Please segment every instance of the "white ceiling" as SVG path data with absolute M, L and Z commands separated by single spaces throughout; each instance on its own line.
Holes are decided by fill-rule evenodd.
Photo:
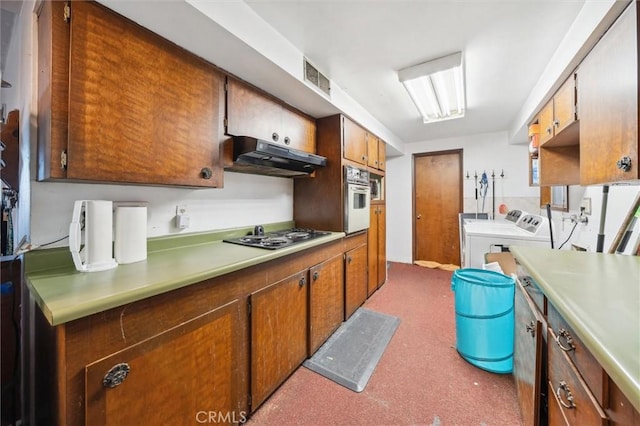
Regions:
M 313 64 L 403 141 L 407 143 L 432 139 L 508 130 L 544 69 L 583 5 L 584 0 L 564 0 L 560 1 L 532 0 L 393 1 L 389 0 L 349 1 L 301 1 L 245 0 L 249 6 L 307 57 Z M 456 52 L 464 51 L 467 109 L 465 118 L 424 125 L 407 93 L 396 77 L 399 69 Z
M 98 0 L 108 7 L 317 118 L 343 111 L 389 142 L 388 155 L 402 153 L 404 143 L 501 131 L 509 132 L 512 143 L 526 143 L 525 123 L 527 111 L 540 107 L 528 99 L 534 87 L 552 91 L 554 82 L 538 82 L 544 70 L 557 64 L 561 67 L 572 65 L 551 59 L 583 7 L 616 2 L 610 0 L 241 0 Z M 430 124 L 423 124 L 407 93 L 397 79 L 397 70 L 456 51 L 464 52 L 465 64 L 467 112 L 465 118 Z M 330 78 L 334 89 L 331 100 L 324 98 L 302 81 L 302 56 L 306 56 L 318 69 Z M 551 93 L 546 92 L 533 102 L 539 103 Z M 565 70 L 554 69 L 554 80 Z

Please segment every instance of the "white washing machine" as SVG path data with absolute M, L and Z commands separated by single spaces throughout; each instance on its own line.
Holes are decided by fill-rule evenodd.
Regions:
M 483 268 L 485 253 L 507 251 L 510 245 L 525 245 L 551 248 L 551 233 L 548 219 L 542 216 L 528 213 L 522 215 L 515 224 L 495 223 L 491 221 L 473 221 L 464 225 L 464 249 L 462 261 L 462 267 Z

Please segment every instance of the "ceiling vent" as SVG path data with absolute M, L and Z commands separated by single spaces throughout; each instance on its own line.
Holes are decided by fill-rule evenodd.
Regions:
M 330 97 L 330 80 L 315 67 L 304 57 L 304 77 L 306 81 L 317 88 L 328 97 Z

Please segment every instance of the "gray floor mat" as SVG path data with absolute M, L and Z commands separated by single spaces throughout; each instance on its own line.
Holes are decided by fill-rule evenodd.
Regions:
M 305 367 L 322 375 L 356 392 L 360 392 L 364 389 L 376 366 L 399 324 L 400 318 L 376 312 L 360 307 L 318 350 L 312 357 L 303 363 Z

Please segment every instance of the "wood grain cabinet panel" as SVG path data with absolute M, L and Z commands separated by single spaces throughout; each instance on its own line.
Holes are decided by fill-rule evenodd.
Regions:
M 367 291 L 369 297 L 386 281 L 386 213 L 386 206 L 383 204 L 372 204 L 370 208 L 370 226 L 368 230 L 368 237 L 367 241 L 368 253 L 368 278 Z
M 230 424 L 246 416 L 236 410 L 234 395 L 236 391 L 233 374 L 237 367 L 235 363 L 238 354 L 234 352 L 234 334 L 238 300 L 213 310 L 99 360 L 87 365 L 85 369 L 86 395 L 86 424 L 97 425 L 120 425 L 136 423 L 140 418 L 152 424 L 180 424 L 197 423 L 197 417 L 208 418 L 208 412 L 222 413 Z M 152 393 L 150 389 L 163 389 Z
M 548 325 L 554 332 L 555 340 L 547 342 L 550 345 L 556 345 L 560 350 L 564 351 L 567 356 L 574 364 L 592 393 L 600 405 L 604 405 L 606 379 L 606 374 L 595 358 L 576 334 L 572 327 L 564 320 L 550 302 L 548 305 Z
M 579 140 L 580 128 L 576 111 L 576 74 L 572 74 L 557 91 L 552 99 L 543 107 L 538 116 L 540 131 L 539 164 L 539 177 L 540 185 L 563 185 L 578 184 L 580 180 L 580 149 Z
M 363 165 L 367 165 L 367 131 L 357 124 L 346 117 L 343 117 L 343 158 L 357 163 Z
M 306 270 L 281 280 L 250 295 L 251 314 L 251 410 L 255 411 L 266 399 L 302 362 L 307 356 L 307 335 L 308 325 L 307 294 L 308 271 Z
M 363 244 L 350 250 L 345 253 L 345 320 L 349 318 L 364 302 L 367 298 L 367 245 Z
M 39 19 L 39 56 L 46 59 L 41 66 L 40 81 L 39 110 L 52 109 L 39 118 L 39 179 L 65 178 L 70 180 L 167 185 L 217 187 L 222 185 L 222 167 L 219 149 L 223 95 L 223 75 L 217 68 L 183 49 L 95 2 L 75 1 L 71 3 L 71 18 L 64 25 L 64 2 L 44 2 Z
M 564 351 L 557 345 L 552 343 L 557 337 L 550 327 L 547 332 L 547 341 L 551 343 L 547 344 L 548 356 L 548 384 L 549 406 L 549 424 L 554 425 L 607 425 L 607 416 L 583 380 L 580 373 Z
M 640 179 L 638 127 L 638 81 L 639 77 L 638 64 L 638 54 L 639 50 L 638 33 L 639 12 L 637 2 L 633 1 L 592 50 L 579 67 L 579 73 L 580 149 L 580 185 L 585 186 L 595 184 L 636 181 Z
M 311 268 L 309 272 L 310 281 L 309 290 L 309 355 L 315 353 L 318 349 L 342 323 L 344 316 L 344 278 L 343 255 L 339 255 Z
M 538 425 L 540 421 L 540 413 L 542 401 L 541 389 L 542 385 L 543 338 L 542 334 L 543 326 L 539 318 L 541 315 L 536 308 L 534 302 L 530 298 L 519 282 L 516 283 L 515 305 L 514 363 L 513 374 L 516 385 L 520 410 L 524 425 Z
M 227 106 L 226 131 L 228 135 L 253 137 L 310 153 L 316 153 L 316 129 L 315 120 L 305 116 L 283 105 L 275 99 L 253 87 L 235 78 L 227 77 Z

